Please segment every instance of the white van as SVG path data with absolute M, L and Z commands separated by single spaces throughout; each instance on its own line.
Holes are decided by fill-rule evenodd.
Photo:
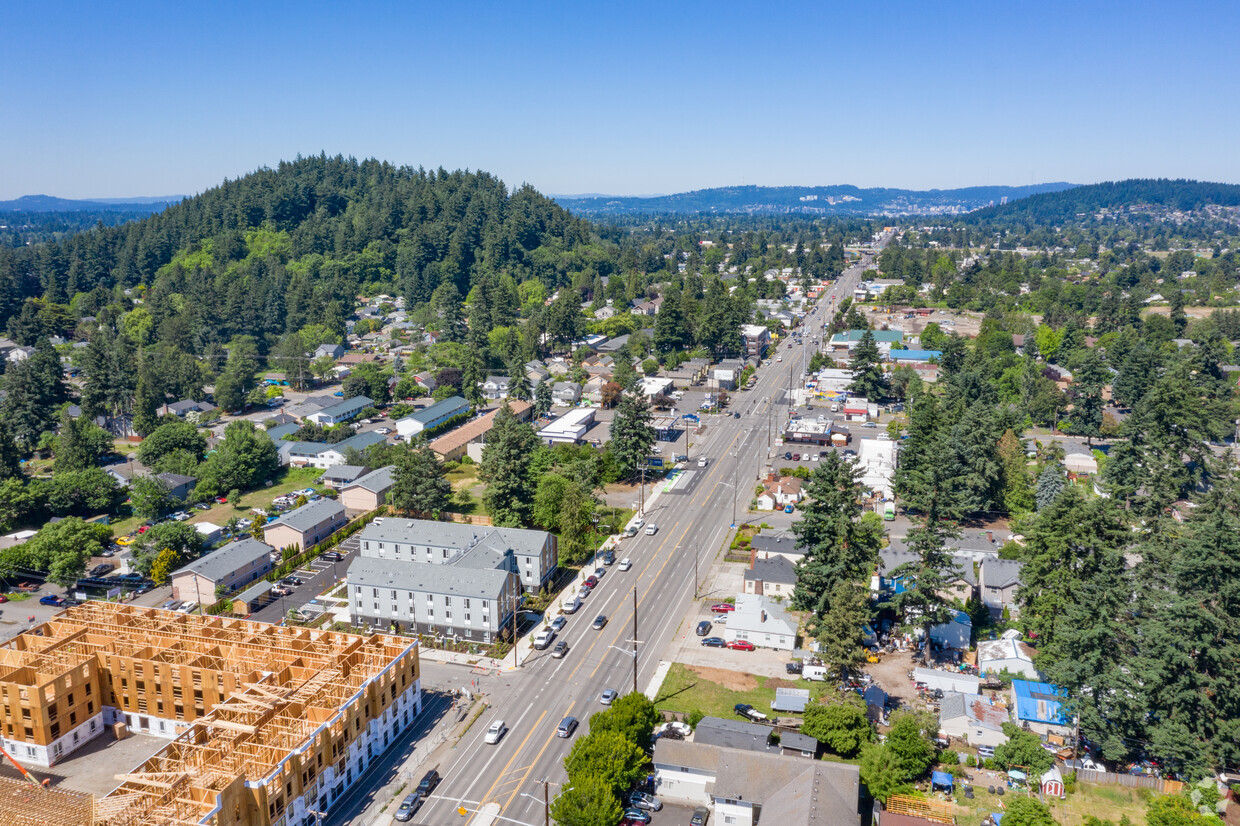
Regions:
M 580 599 L 574 596 L 571 600 L 569 600 L 563 604 L 562 609 L 563 613 L 568 614 L 574 614 L 580 607 L 582 603 Z

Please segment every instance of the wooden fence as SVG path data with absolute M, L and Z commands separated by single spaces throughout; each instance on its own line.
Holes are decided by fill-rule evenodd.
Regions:
M 1183 782 L 1157 777 L 1115 773 L 1103 771 L 1082 769 L 1077 771 L 1077 781 L 1101 784 L 1124 786 L 1130 788 L 1146 788 L 1154 790 L 1161 794 L 1179 794 L 1183 788 Z
M 493 521 L 491 517 L 484 515 L 473 515 L 450 512 L 443 512 L 440 516 L 452 522 L 475 525 L 486 526 L 493 526 Z

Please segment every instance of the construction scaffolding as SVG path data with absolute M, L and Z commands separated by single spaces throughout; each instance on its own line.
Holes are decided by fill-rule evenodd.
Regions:
M 174 705 L 185 730 L 135 771 L 118 777 L 119 787 L 93 804 L 83 820 L 69 820 L 61 808 L 57 824 L 93 823 L 98 826 L 264 825 L 277 819 L 326 764 L 330 767 L 369 721 L 378 716 L 418 679 L 416 643 L 385 635 L 360 636 L 303 628 L 289 628 L 232 618 L 190 616 L 156 609 L 94 601 L 70 608 L 0 648 L 0 689 L 32 710 L 34 719 L 64 719 L 56 704 L 75 701 L 56 696 L 93 675 L 94 685 L 78 695 L 93 696 L 124 713 L 145 713 L 158 707 L 168 715 Z M 33 800 L 40 791 L 24 785 L 24 798 Z M 42 826 L 36 814 L 29 815 L 29 826 Z
M 938 823 L 947 824 L 951 826 L 955 825 L 954 806 L 950 803 L 941 800 L 917 798 L 897 795 L 893 795 L 888 798 L 885 807 L 885 811 L 895 814 L 914 816 Z
M 92 795 L 56 789 L 38 788 L 23 781 L 0 777 L 0 821 L 7 826 L 87 826 L 92 821 Z

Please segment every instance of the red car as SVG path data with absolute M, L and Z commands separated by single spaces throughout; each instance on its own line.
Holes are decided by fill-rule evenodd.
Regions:
M 138 535 L 144 534 L 150 530 L 150 526 L 144 525 L 139 527 L 137 531 Z
M 727 643 L 727 647 L 734 650 L 753 651 L 757 648 L 752 643 L 746 640 L 734 640 Z
M 592 589 L 598 584 L 598 580 L 595 576 L 591 575 L 585 580 L 583 584 L 588 588 Z
M 735 606 L 733 604 L 725 603 L 717 603 L 709 607 L 711 611 L 716 613 L 725 612 L 730 612 L 735 610 Z
M 214 499 L 217 504 L 226 504 L 228 500 L 223 496 L 219 496 Z

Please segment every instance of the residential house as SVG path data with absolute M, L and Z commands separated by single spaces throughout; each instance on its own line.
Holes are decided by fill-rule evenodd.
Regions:
M 971 646 L 972 626 L 971 619 L 968 614 L 962 611 L 957 611 L 949 622 L 931 627 L 929 635 L 931 640 L 942 648 L 964 651 Z
M 452 396 L 414 413 L 396 422 L 396 430 L 400 437 L 405 438 L 439 426 L 454 418 L 467 415 L 470 411 L 470 403 L 460 396 Z
M 649 300 L 635 303 L 631 312 L 635 315 L 654 316 L 656 315 L 660 306 L 664 300 L 662 296 Z
M 860 472 L 859 480 L 862 486 L 886 500 L 894 499 L 894 476 L 897 465 L 897 457 L 896 442 L 889 439 L 862 439 L 856 464 Z
M 757 558 L 756 552 L 751 551 L 752 561 L 744 573 L 744 593 L 749 594 L 789 597 L 795 587 L 797 580 L 795 566 L 785 557 L 778 555 L 772 558 Z
M 821 751 L 821 746 L 816 738 L 794 731 L 790 731 L 781 734 L 779 746 L 782 755 L 790 757 L 796 757 L 813 760 L 817 758 Z
M 380 521 L 373 522 L 360 533 L 361 555 L 440 565 L 449 564 L 464 568 L 504 566 L 518 576 L 520 586 L 528 593 L 535 593 L 549 582 L 558 565 L 558 541 L 554 535 L 543 531 L 385 517 Z
M 157 474 L 153 477 L 168 488 L 169 494 L 173 499 L 186 500 L 192 492 L 198 481 L 195 477 L 166 472 Z
M 231 543 L 202 556 L 172 573 L 172 598 L 188 602 L 196 602 L 204 607 L 216 603 L 216 589 L 221 586 L 226 590 L 232 590 L 249 584 L 265 576 L 274 567 L 270 555 L 274 548 L 253 538 L 246 538 Z
M 611 377 L 609 373 L 608 375 L 596 375 L 590 378 L 582 387 L 582 396 L 593 404 L 601 404 L 602 398 L 602 387 L 611 381 Z
M 285 407 L 284 413 L 300 423 L 307 422 L 310 415 L 337 404 L 341 399 L 332 395 L 309 396 L 301 402 Z
M 326 539 L 347 523 L 345 508 L 334 500 L 324 498 L 309 503 L 286 513 L 277 520 L 266 525 L 264 529 L 264 540 L 274 548 L 285 548 L 296 545 L 304 550 Z
M 320 478 L 320 484 L 334 490 L 339 490 L 348 485 L 370 472 L 370 468 L 363 465 L 351 465 L 344 464 L 328 467 Z
M 385 466 L 360 476 L 341 488 L 339 500 L 351 516 L 373 510 L 386 503 L 388 495 L 395 481 L 395 466 Z
M 355 417 L 364 409 L 374 405 L 374 401 L 366 396 L 362 395 L 343 400 L 314 412 L 308 414 L 305 419 L 323 426 L 330 426 L 347 421 Z
M 616 354 L 620 350 L 627 345 L 630 339 L 630 335 L 624 334 L 607 340 L 597 345 L 594 349 L 600 353 Z
M 194 528 L 201 537 L 205 546 L 209 548 L 214 545 L 223 538 L 224 530 L 222 526 L 218 526 L 208 522 L 194 523 Z
M 1005 672 L 1035 681 L 1041 680 L 1042 676 L 1034 665 L 1033 659 L 1036 653 L 1034 649 L 1020 640 L 1020 632 L 1011 628 L 998 639 L 977 642 L 977 663 L 979 671 L 985 673 L 996 673 Z
M 314 358 L 328 357 L 334 360 L 341 358 L 345 354 L 345 350 L 342 345 L 334 343 L 325 343 L 318 346 L 313 355 Z
M 1012 683 L 1012 695 L 1015 708 L 1015 722 L 1022 727 L 1026 727 L 1041 736 L 1055 735 L 1061 737 L 1073 734 L 1073 721 L 1061 704 L 1066 698 L 1062 689 L 1049 683 L 1014 679 Z
M 756 826 L 760 823 L 781 826 L 857 826 L 861 823 L 858 766 L 828 761 L 796 759 L 774 752 L 764 753 L 697 743 L 696 736 L 693 742 L 662 739 L 656 741 L 653 759 L 657 794 L 661 798 L 691 806 L 713 805 L 714 823 L 732 826 Z
M 535 361 L 531 361 L 525 365 L 525 375 L 530 384 L 535 387 L 543 381 L 551 379 L 552 374 L 541 362 Z
M 413 379 L 416 384 L 424 389 L 429 393 L 434 391 L 439 386 L 432 372 L 428 371 L 423 371 L 414 374 Z
M 34 354 L 35 348 L 31 346 L 17 346 L 10 350 L 5 357 L 8 362 L 12 364 L 17 364 L 26 360 Z
M 562 357 L 556 357 L 549 360 L 545 363 L 546 369 L 552 376 L 566 376 L 570 371 L 570 366 Z
M 849 330 L 832 335 L 828 345 L 831 356 L 838 360 L 848 358 L 856 347 L 861 341 L 867 331 L 863 330 Z M 897 330 L 875 330 L 870 332 L 881 355 L 888 355 L 893 348 L 901 350 L 904 346 L 904 332 Z
M 494 375 L 490 375 L 482 382 L 480 386 L 483 397 L 489 400 L 498 400 L 507 398 L 510 388 L 511 383 L 509 377 Z
M 1077 453 L 1065 455 L 1064 466 L 1069 478 L 1074 480 L 1086 476 L 1095 476 L 1098 472 L 1098 462 L 1091 454 Z
M 593 376 L 606 376 L 610 378 L 614 371 L 615 367 L 615 360 L 612 356 L 603 354 L 597 354 L 587 358 L 582 362 L 582 366 L 588 375 Z
M 964 740 L 972 747 L 985 746 L 995 747 L 1007 742 L 1008 738 L 1002 730 L 1002 724 L 1009 721 L 1009 711 L 1007 705 L 995 704 L 991 699 L 978 695 L 946 691 L 939 704 L 939 732 L 944 735 Z
M 594 311 L 594 318 L 597 320 L 604 320 L 614 317 L 617 313 L 616 309 L 610 305 L 601 307 Z
M 904 592 L 908 586 L 905 575 L 895 573 L 901 566 L 919 561 L 921 556 L 894 542 L 878 551 L 879 560 L 875 572 L 871 578 L 871 591 L 881 599 Z
M 172 415 L 182 418 L 191 413 L 205 413 L 213 411 L 217 409 L 216 405 L 205 401 L 185 400 L 175 402 L 166 404 L 161 408 L 161 415 Z
M 277 443 L 288 440 L 291 436 L 299 431 L 302 426 L 295 423 L 273 425 L 262 431 L 271 441 Z
M 945 595 L 950 599 L 965 604 L 975 596 L 977 588 L 977 579 L 974 572 L 974 565 L 970 557 L 952 554 L 952 562 L 955 569 L 945 572 L 945 580 L 947 584 Z
M 556 382 L 552 389 L 552 401 L 556 406 L 567 407 L 571 407 L 575 406 L 581 397 L 582 390 L 581 385 L 570 381 Z
M 351 367 L 363 364 L 376 364 L 380 362 L 380 356 L 373 353 L 347 353 L 337 359 L 337 366 Z M 371 333 L 363 337 L 363 341 L 372 342 L 376 343 L 387 338 L 378 333 Z
M 806 550 L 804 546 L 799 546 L 797 538 L 790 532 L 773 530 L 769 528 L 764 528 L 751 538 L 750 550 L 753 556 L 760 559 L 770 559 L 776 556 L 781 556 L 794 565 L 805 556 Z
M 1024 563 L 1014 560 L 1007 560 L 995 557 L 982 560 L 979 569 L 979 587 L 982 602 L 989 608 L 992 617 L 1000 618 L 1006 608 L 1009 616 L 1014 618 L 1018 612 L 1016 598 L 1018 589 L 1022 586 L 1020 575 Z
M 757 510 L 782 510 L 788 505 L 796 506 L 803 498 L 802 480 L 791 476 L 780 477 L 776 472 L 772 471 L 762 483 L 763 491 L 757 498 Z
M 790 651 L 796 648 L 797 624 L 786 612 L 784 607 L 765 596 L 753 594 L 740 594 L 736 596 L 735 610 L 728 613 L 723 637 L 728 641 L 746 640 L 759 647 Z

